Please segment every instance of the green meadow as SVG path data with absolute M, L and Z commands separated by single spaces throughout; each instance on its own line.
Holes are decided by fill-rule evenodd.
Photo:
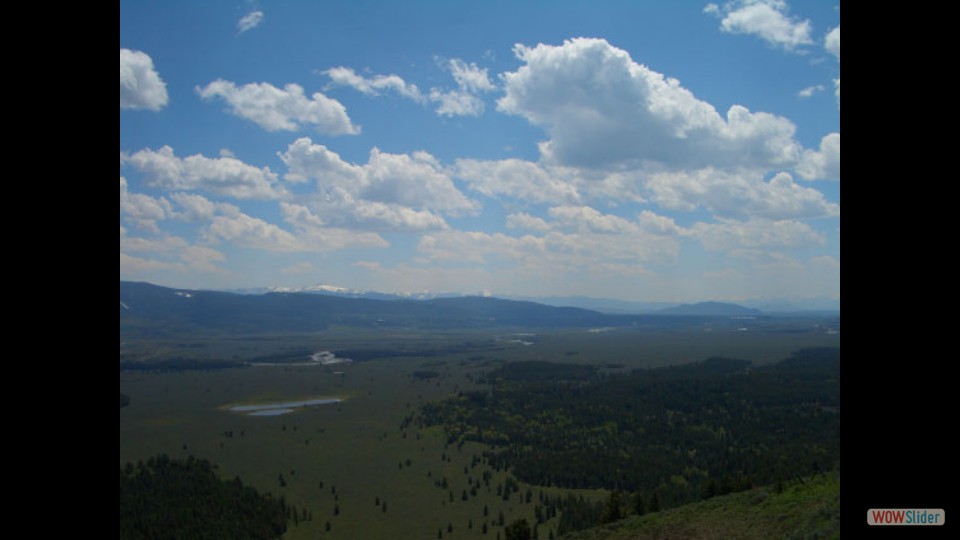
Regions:
M 801 347 L 839 346 L 839 335 L 813 330 L 810 323 L 787 321 L 770 328 L 699 327 L 679 329 L 616 328 L 609 331 L 504 329 L 445 332 L 387 331 L 375 332 L 336 327 L 318 334 L 196 335 L 171 341 L 158 338 L 121 340 L 121 360 L 158 361 L 168 358 L 251 361 L 326 350 L 349 351 L 368 360 L 324 365 L 272 365 L 210 370 L 154 371 L 120 371 L 120 391 L 132 401 L 120 410 L 120 465 L 164 453 L 172 457 L 198 456 L 216 464 L 221 478 L 240 477 L 244 482 L 308 511 L 308 519 L 289 523 L 285 538 L 496 538 L 505 525 L 523 517 L 534 524 L 534 506 L 541 492 L 551 497 L 572 492 L 598 501 L 607 498 L 607 491 L 572 490 L 520 484 L 519 490 L 505 498 L 497 492 L 510 473 L 494 470 L 481 458 L 483 444 L 447 445 L 441 427 L 400 426 L 421 404 L 481 388 L 478 376 L 508 361 L 541 360 L 606 366 L 607 372 L 694 362 L 717 355 L 766 363 L 780 360 Z M 232 406 L 319 399 L 334 398 L 340 402 L 296 408 L 288 414 L 257 416 L 227 410 Z M 556 529 L 557 517 L 538 526 L 538 537 L 545 539 Z M 528 489 L 533 495 L 532 503 L 525 500 Z

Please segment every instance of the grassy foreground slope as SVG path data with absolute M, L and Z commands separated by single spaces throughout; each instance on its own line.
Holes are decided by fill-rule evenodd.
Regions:
M 839 472 L 806 479 L 803 484 L 795 482 L 777 494 L 772 485 L 710 499 L 642 516 L 632 516 L 611 524 L 565 535 L 562 540 L 618 540 L 717 539 L 733 538 L 744 539 L 831 539 L 840 537 L 840 481 Z

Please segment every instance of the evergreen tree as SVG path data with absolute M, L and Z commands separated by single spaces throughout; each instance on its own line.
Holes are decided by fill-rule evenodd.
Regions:
M 164 454 L 121 469 L 120 510 L 120 537 L 150 540 L 157 538 L 229 538 L 268 539 L 279 538 L 286 530 L 286 519 L 299 523 L 301 515 L 295 509 L 286 505 L 284 499 L 260 494 L 253 488 L 243 484 L 240 479 L 222 480 L 215 474 L 213 463 L 190 456 L 185 459 L 172 459 Z
M 604 523 L 610 523 L 621 519 L 620 500 L 620 493 L 614 490 L 610 495 L 601 520 Z
M 716 497 L 719 493 L 720 487 L 717 483 L 717 479 L 712 477 L 708 483 L 707 481 L 707 487 L 703 491 L 703 496 L 704 500 L 709 499 Z
M 505 540 L 530 540 L 531 536 L 531 529 L 526 519 L 519 519 L 510 524 L 505 530 Z
M 646 505 L 646 501 L 641 491 L 637 491 L 633 497 L 633 509 L 636 515 L 640 516 L 645 514 L 647 510 Z

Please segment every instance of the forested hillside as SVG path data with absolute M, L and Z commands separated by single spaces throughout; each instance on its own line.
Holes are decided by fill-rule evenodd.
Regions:
M 766 540 L 774 538 L 785 538 L 815 540 L 822 539 L 838 539 L 840 535 L 840 472 L 803 478 L 781 485 L 766 486 L 690 504 L 656 513 L 649 513 L 641 516 L 631 515 L 616 522 L 565 535 L 561 540 L 661 540 L 671 538 L 690 540 L 728 538 Z
M 309 515 L 287 505 L 283 499 L 258 493 L 254 488 L 244 485 L 238 477 L 231 481 L 220 480 L 210 462 L 196 458 L 172 459 L 165 454 L 134 465 L 129 463 L 120 470 L 120 539 L 127 539 L 237 539 L 263 540 L 280 538 L 287 529 L 287 518 L 308 519 Z
M 406 421 L 428 426 L 441 424 L 451 445 L 477 440 L 493 447 L 484 455 L 497 469 L 509 469 L 518 479 L 536 485 L 570 488 L 602 488 L 631 494 L 636 506 L 664 508 L 838 468 L 840 456 L 840 349 L 808 349 L 776 364 L 753 368 L 747 361 L 714 358 L 692 365 L 636 371 L 628 375 L 601 377 L 583 366 L 539 365 L 535 363 L 509 364 L 488 374 L 491 390 L 462 393 L 454 398 L 425 406 Z

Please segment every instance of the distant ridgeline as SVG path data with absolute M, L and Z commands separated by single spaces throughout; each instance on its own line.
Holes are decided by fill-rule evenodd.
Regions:
M 202 329 L 237 332 L 261 331 L 317 331 L 335 324 L 356 327 L 372 327 L 389 326 L 444 328 L 506 326 L 512 325 L 545 327 L 610 325 L 621 319 L 584 309 L 547 306 L 535 303 L 479 297 L 442 298 L 429 300 L 378 300 L 297 293 L 272 293 L 257 295 L 243 295 L 211 291 L 183 291 L 147 284 L 120 281 L 120 316 L 121 332 L 136 331 L 138 335 L 161 337 Z
M 701 303 L 643 315 L 612 315 L 575 307 L 557 307 L 532 302 L 470 296 L 421 300 L 381 300 L 300 293 L 273 293 L 246 295 L 212 291 L 185 291 L 143 283 L 120 281 L 120 334 L 156 338 L 169 337 L 202 330 L 223 332 L 317 331 L 336 325 L 364 328 L 397 327 L 442 329 L 446 328 L 533 327 L 547 328 L 570 327 L 610 327 L 634 325 L 681 326 L 702 321 L 762 315 L 757 311 L 730 304 Z
M 129 463 L 120 470 L 120 536 L 121 540 L 186 538 L 193 539 L 238 539 L 263 540 L 280 538 L 286 532 L 288 519 L 296 521 L 313 519 L 309 513 L 286 504 L 284 499 L 258 493 L 255 489 L 242 483 L 238 477 L 233 480 L 221 480 L 214 471 L 214 466 L 208 461 L 191 456 L 186 459 L 172 459 L 164 454 L 134 465 Z
M 714 358 L 695 364 L 636 371 L 627 375 L 601 376 L 590 367 L 533 362 L 511 363 L 487 373 L 490 391 L 465 392 L 444 401 L 426 404 L 403 423 L 444 427 L 449 444 L 478 441 L 494 447 L 483 455 L 497 470 L 508 469 L 521 480 L 537 485 L 573 488 L 599 488 L 634 493 L 629 500 L 642 509 L 670 507 L 760 485 L 779 483 L 840 467 L 840 348 L 802 349 L 779 363 L 754 368 L 748 361 Z M 590 507 L 579 523 L 560 523 L 566 531 L 594 525 L 601 517 L 601 508 Z

